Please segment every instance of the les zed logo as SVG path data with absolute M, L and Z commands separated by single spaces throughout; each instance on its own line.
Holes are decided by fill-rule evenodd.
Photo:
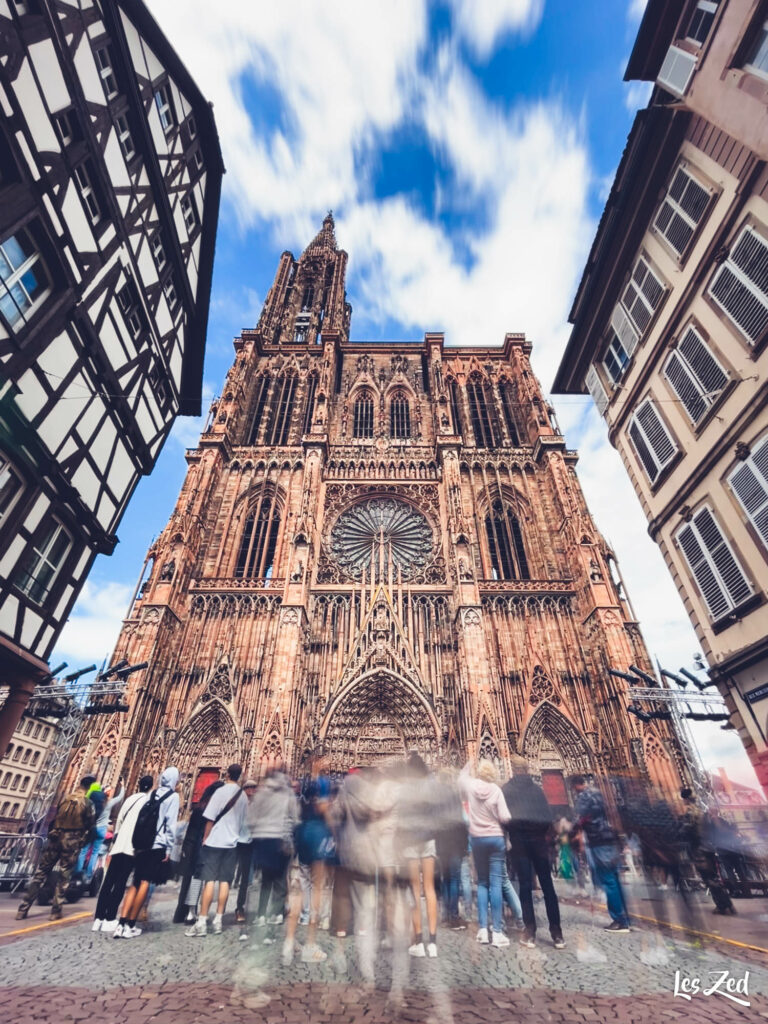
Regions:
M 683 976 L 678 968 L 675 973 L 674 991 L 673 996 L 678 996 L 690 1001 L 693 995 L 700 994 L 704 996 L 720 995 L 747 1008 L 751 1005 L 749 999 L 739 997 L 748 995 L 748 987 L 749 971 L 745 972 L 743 978 L 738 978 L 731 976 L 728 970 L 707 972 L 714 979 L 709 984 L 696 977 Z

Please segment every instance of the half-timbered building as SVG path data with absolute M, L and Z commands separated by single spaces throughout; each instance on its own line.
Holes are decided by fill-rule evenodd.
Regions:
M 0 679 L 7 695 L 0 722 L 0 750 L 5 748 L 36 680 L 47 671 L 46 661 L 96 554 L 112 552 L 117 526 L 140 476 L 150 472 L 177 414 L 198 414 L 222 165 L 212 110 L 140 0 L 0 0 L 0 557 Z

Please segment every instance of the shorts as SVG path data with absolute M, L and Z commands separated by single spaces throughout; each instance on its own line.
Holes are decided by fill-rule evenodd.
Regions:
M 319 819 L 311 819 L 301 823 L 297 829 L 296 840 L 296 849 L 299 861 L 304 864 L 309 864 L 321 861 L 332 863 L 336 863 L 336 849 L 335 840 L 330 829 L 324 821 Z
M 430 839 L 425 842 L 412 846 L 407 847 L 403 849 L 403 857 L 407 860 L 418 860 L 428 858 L 436 858 L 436 843 L 434 839 Z
M 232 884 L 237 864 L 237 847 L 225 848 L 204 845 L 201 850 L 200 867 L 200 877 L 203 882 L 214 881 Z
M 167 873 L 162 866 L 167 853 L 165 847 L 146 851 L 135 852 L 133 884 L 137 887 L 140 882 L 144 881 L 154 884 L 163 884 L 167 879 Z

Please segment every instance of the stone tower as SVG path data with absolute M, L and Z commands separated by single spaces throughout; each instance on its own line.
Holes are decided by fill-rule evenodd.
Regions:
M 460 763 L 471 753 L 504 762 L 513 751 L 523 753 L 540 773 L 551 804 L 567 804 L 566 775 L 577 770 L 648 777 L 668 791 L 680 785 L 680 758 L 673 736 L 662 722 L 644 725 L 627 714 L 625 686 L 606 669 L 651 666 L 622 587 L 613 555 L 596 529 L 575 476 L 576 453 L 567 449 L 529 363 L 531 347 L 523 335 L 508 334 L 501 348 L 445 348 L 442 334 L 429 334 L 419 343 L 358 343 L 349 341 L 350 314 L 344 284 L 347 255 L 337 247 L 331 215 L 298 261 L 284 252 L 257 327 L 235 339 L 235 359 L 197 447 L 187 452 L 188 473 L 172 517 L 152 548 L 113 656 L 150 665 L 130 679 L 127 711 L 90 726 L 75 754 L 72 772 L 91 764 L 108 780 L 178 764 L 191 794 L 233 760 L 255 775 L 269 759 L 282 759 L 296 772 L 311 752 L 324 747 L 335 771 L 419 750 L 429 763 Z

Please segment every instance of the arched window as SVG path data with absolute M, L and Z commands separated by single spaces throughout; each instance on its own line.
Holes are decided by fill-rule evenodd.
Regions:
M 401 439 L 407 439 L 411 437 L 410 415 L 410 411 L 408 399 L 405 393 L 401 391 L 397 391 L 392 397 L 390 407 L 390 433 L 392 438 Z
M 374 434 L 374 405 L 373 398 L 370 392 L 364 391 L 359 394 L 355 403 L 354 410 L 354 415 L 353 436 L 356 438 L 372 438 Z
M 32 762 L 31 763 L 33 767 L 37 765 L 40 755 L 40 751 L 35 751 L 32 758 Z
M 296 374 L 282 374 L 276 381 L 272 404 L 272 413 L 266 430 L 265 445 L 283 445 L 288 443 L 297 381 Z
M 496 500 L 485 520 L 485 527 L 491 563 L 493 578 L 501 580 L 526 579 L 530 578 L 522 535 L 518 519 L 510 509 L 505 509 L 501 501 Z
M 317 376 L 313 373 L 307 378 L 307 386 L 304 409 L 303 434 L 311 433 L 314 413 L 315 396 L 317 385 Z
M 7 771 L 3 777 L 2 784 L 3 787 L 8 787 L 10 783 L 11 777 L 11 773 Z
M 241 578 L 268 578 L 272 577 L 275 553 L 280 524 L 280 510 L 273 494 L 266 492 L 257 506 L 251 509 L 247 516 L 238 554 L 235 570 L 235 576 Z
M 519 435 L 517 427 L 517 404 L 514 388 L 511 382 L 505 379 L 500 383 L 500 393 L 501 397 L 503 414 L 510 437 L 511 444 L 515 447 L 520 447 Z
M 463 434 L 463 423 L 461 415 L 461 407 L 459 385 L 455 379 L 449 380 L 449 389 L 453 422 L 454 433 L 458 435 Z
M 10 787 L 13 791 L 14 790 L 18 789 L 21 779 L 21 774 L 15 775 Z
M 0 810 L 0 816 L 6 816 L 10 805 L 10 801 L 5 801 L 2 806 Z
M 257 379 L 255 391 L 254 410 L 248 441 L 248 445 L 253 445 L 258 443 L 259 430 L 262 421 L 270 384 L 270 375 L 264 374 Z
M 492 408 L 492 398 L 488 393 L 484 382 L 479 374 L 473 374 L 467 385 L 467 392 L 476 447 L 491 448 L 498 446 L 501 439 L 498 435 Z

